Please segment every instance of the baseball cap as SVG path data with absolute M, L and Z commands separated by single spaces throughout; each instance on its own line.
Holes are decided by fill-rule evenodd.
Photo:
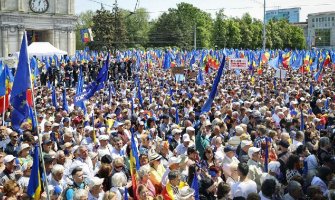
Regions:
M 241 148 L 246 147 L 244 146 L 252 145 L 252 141 L 248 140 L 242 140 L 241 143 Z
M 249 158 L 251 158 L 253 154 L 260 151 L 260 148 L 254 147 L 250 147 L 248 150 L 248 154 Z
M 93 177 L 90 181 L 88 187 L 89 185 L 90 190 L 91 189 L 95 186 L 100 185 L 102 184 L 104 179 L 96 177 Z
M 6 155 L 3 160 L 5 164 L 10 162 L 14 160 L 15 158 L 17 158 L 12 155 Z

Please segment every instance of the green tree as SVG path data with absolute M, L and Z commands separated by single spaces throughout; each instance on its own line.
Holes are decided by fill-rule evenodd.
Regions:
M 96 13 L 93 17 L 93 24 L 92 31 L 94 35 L 94 41 L 89 43 L 90 48 L 93 49 L 99 50 L 106 49 L 110 49 L 113 47 L 114 35 L 114 25 L 115 23 L 113 15 L 114 14 L 109 11 L 104 9 L 101 9 L 96 11 Z
M 219 48 L 219 49 L 224 48 L 226 47 L 227 41 L 227 28 L 226 19 L 225 21 L 226 16 L 224 13 L 224 9 L 220 9 L 216 14 L 216 18 L 213 24 L 212 39 L 213 44 Z
M 211 42 L 213 22 L 209 14 L 197 8 L 190 4 L 185 3 L 177 4 L 177 9 L 170 8 L 167 12 L 162 14 L 152 27 L 149 34 L 150 42 L 149 40 L 149 45 L 153 47 L 162 46 L 177 46 L 183 49 L 192 49 L 194 45 L 194 36 L 195 28 L 196 26 L 197 42 L 197 46 L 205 48 L 211 46 Z
M 241 38 L 242 38 L 240 46 L 242 48 L 246 48 L 251 49 L 253 45 L 252 46 L 253 36 L 252 38 L 253 34 L 251 27 L 253 22 L 251 16 L 247 13 L 243 15 L 240 21 L 240 26 Z
M 77 15 L 78 19 L 76 25 L 76 49 L 84 49 L 85 45 L 86 44 L 82 43 L 80 31 L 81 29 L 90 28 L 93 26 L 93 17 L 95 13 L 93 11 L 89 10 L 88 11 L 80 13 L 81 14 Z
M 126 48 L 127 47 L 128 39 L 127 31 L 125 23 L 125 17 L 121 12 L 121 10 L 114 8 L 112 14 L 114 23 L 113 36 L 114 34 L 113 47 L 117 50 L 122 50 Z
M 239 22 L 236 19 L 232 18 L 227 20 L 227 41 L 228 39 L 227 47 L 230 48 L 239 48 L 241 43 L 242 39 L 241 31 Z
M 129 13 L 131 12 L 125 10 L 121 12 L 123 13 L 125 24 L 127 30 L 129 42 L 127 46 L 128 48 L 133 47 L 137 48 L 142 47 L 146 47 L 146 45 L 149 39 L 149 31 L 150 27 L 149 20 L 149 14 L 145 8 L 138 8 L 135 13 Z

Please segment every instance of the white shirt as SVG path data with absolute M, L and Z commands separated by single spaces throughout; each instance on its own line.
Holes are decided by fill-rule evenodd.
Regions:
M 248 179 L 248 180 L 242 182 L 238 182 L 233 185 L 232 188 L 232 194 L 233 198 L 243 196 L 241 197 L 247 198 L 247 196 L 251 193 L 257 193 L 257 187 L 256 183 L 252 180 Z
M 122 147 L 120 151 L 114 148 L 112 148 L 111 153 L 112 160 L 113 159 L 117 159 L 115 158 L 126 156 L 126 150 L 125 152 L 126 146 L 126 145 Z
M 88 195 L 88 200 L 102 200 L 104 195 L 104 192 L 100 192 L 99 195 L 99 197 L 97 198 L 90 193 L 92 192 L 89 192 Z
M 85 178 L 90 178 L 94 175 L 93 172 L 93 165 L 91 160 L 88 156 L 85 161 L 84 161 L 80 158 L 75 159 L 72 163 L 68 172 L 69 174 L 69 175 L 73 172 L 71 171 L 77 167 L 78 167 L 82 168 L 84 175 Z
M 19 185 L 22 190 L 23 188 L 23 191 L 26 191 L 28 186 L 30 177 L 28 177 L 22 176 L 17 182 Z
M 100 146 L 97 150 L 99 158 L 103 157 L 105 155 L 111 155 L 112 153 L 112 151 L 113 147 L 109 144 L 107 144 L 106 147 L 104 147 Z
M 281 120 L 277 114 L 275 112 L 272 116 L 272 119 L 275 121 L 276 125 L 279 125 Z
M 49 184 L 55 187 L 57 186 L 61 188 L 62 193 L 63 191 L 63 190 L 66 186 L 66 184 L 64 180 L 63 179 L 58 182 L 51 176 L 50 181 L 49 179 Z
M 187 155 L 187 151 L 188 147 L 187 147 L 182 143 L 180 144 L 176 147 L 176 151 L 177 155 Z
M 296 150 L 298 146 L 303 145 L 302 142 L 298 141 L 294 139 L 293 139 L 292 143 L 289 148 L 290 148 L 291 152 L 292 152 Z

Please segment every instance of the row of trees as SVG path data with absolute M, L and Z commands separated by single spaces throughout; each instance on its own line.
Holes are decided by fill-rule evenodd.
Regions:
M 79 29 L 84 28 L 91 27 L 94 35 L 94 41 L 88 44 L 91 49 L 112 49 L 139 48 L 175 46 L 184 49 L 193 49 L 196 39 L 197 48 L 211 48 L 215 47 L 220 48 L 243 48 L 254 49 L 262 47 L 262 31 L 263 25 L 261 21 L 251 17 L 248 13 L 244 14 L 242 18 L 230 18 L 225 15 L 223 10 L 218 11 L 214 19 L 211 18 L 210 14 L 190 4 L 184 3 L 179 3 L 176 8 L 171 8 L 166 12 L 164 12 L 157 20 L 149 21 L 149 12 L 143 8 L 138 9 L 135 13 L 126 10 L 118 9 L 109 10 L 101 9 L 94 12 L 90 11 L 80 14 L 77 27 L 78 31 L 77 38 L 77 49 L 81 49 L 84 47 L 80 40 Z M 304 49 L 306 44 L 302 29 L 296 26 L 290 24 L 284 20 L 278 21 L 270 21 L 266 26 L 266 32 L 267 36 L 266 45 L 267 48 L 276 49 L 290 48 Z

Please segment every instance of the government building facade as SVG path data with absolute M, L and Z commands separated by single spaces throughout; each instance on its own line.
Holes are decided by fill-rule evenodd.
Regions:
M 73 55 L 75 52 L 75 26 L 77 19 L 75 15 L 75 0 L 0 0 L 0 57 L 6 57 L 14 53 L 19 51 L 24 31 L 27 32 L 28 45 L 34 42 L 48 42 L 57 48 L 61 50 L 67 51 L 69 55 Z

